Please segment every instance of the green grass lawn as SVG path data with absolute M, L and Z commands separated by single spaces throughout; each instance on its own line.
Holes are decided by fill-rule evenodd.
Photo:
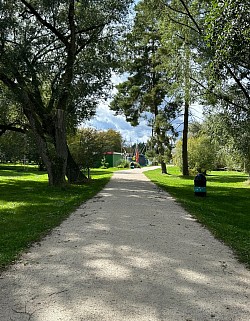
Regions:
M 47 173 L 40 172 L 33 167 L 11 166 L 0 165 L 0 269 L 4 268 L 16 259 L 20 253 L 24 250 L 33 242 L 39 240 L 53 228 L 58 225 L 76 208 L 83 202 L 92 197 L 104 187 L 110 178 L 114 169 L 91 170 L 92 181 L 84 185 L 71 185 L 64 189 L 48 187 Z M 246 184 L 247 175 L 236 172 L 211 172 L 207 177 L 207 197 L 203 198 L 195 197 L 193 190 L 193 177 L 182 177 L 175 167 L 168 167 L 169 175 L 162 175 L 160 170 L 149 171 L 145 174 L 153 181 L 172 195 L 194 216 L 211 230 L 215 236 L 231 246 L 240 260 L 250 268 L 250 186 Z
M 0 165 L 0 270 L 15 260 L 22 251 L 28 247 L 31 243 L 40 239 L 54 227 L 61 223 L 69 214 L 83 202 L 92 197 L 103 188 L 110 178 L 114 169 L 96 170 L 91 171 L 92 181 L 84 185 L 71 185 L 63 189 L 48 187 L 48 178 L 46 173 L 40 172 L 33 167 L 11 166 Z
M 232 248 L 240 261 L 250 267 L 250 187 L 247 183 L 247 175 L 237 172 L 210 172 L 207 177 L 207 197 L 200 197 L 194 196 L 194 177 L 183 177 L 176 167 L 168 166 L 168 175 L 163 175 L 160 170 L 149 171 L 145 173 L 147 177 L 157 184 L 160 187 L 168 192 L 191 214 L 200 222 L 206 226 L 217 238 L 223 241 Z

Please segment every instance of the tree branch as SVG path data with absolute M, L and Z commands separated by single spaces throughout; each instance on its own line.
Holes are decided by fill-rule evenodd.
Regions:
M 197 29 L 194 28 L 186 24 L 176 20 L 172 18 L 170 14 L 168 14 L 168 16 L 170 20 L 171 21 L 175 23 L 176 24 L 178 24 L 186 27 L 196 32 L 197 33 L 198 32 Z
M 85 48 L 85 46 L 92 42 L 95 36 L 101 33 L 102 29 L 100 30 L 94 30 L 94 32 L 90 35 L 89 39 L 84 42 L 81 46 L 79 46 L 76 52 L 76 56 L 77 55 Z
M 202 31 L 198 24 L 194 18 L 189 10 L 187 5 L 186 4 L 183 0 L 180 0 L 180 1 L 184 8 L 186 12 L 180 11 L 182 10 L 177 9 L 166 3 L 164 5 L 172 11 L 176 13 L 179 13 L 188 17 L 189 17 L 195 26 L 197 28 L 192 27 L 178 21 L 177 21 L 170 16 L 170 13 L 169 16 L 170 20 L 173 22 L 187 27 L 194 31 L 200 33 L 198 34 L 202 34 Z
M 15 127 L 15 124 L 7 124 L 9 125 L 0 124 L 0 136 L 2 136 L 6 131 L 10 131 L 19 132 L 25 134 L 27 131 L 27 127 L 22 127 L 24 128 L 19 127 Z
M 192 15 L 189 10 L 187 5 L 186 5 L 185 1 L 181 0 L 180 1 L 185 9 L 187 13 L 187 14 L 192 21 L 193 23 L 196 27 L 200 35 L 201 33 L 202 35 L 202 31 L 201 29 Z
M 236 103 L 229 99 L 229 97 L 225 95 L 220 93 L 216 93 L 210 89 L 205 86 L 200 82 L 196 79 L 192 77 L 189 78 L 194 81 L 196 83 L 201 87 L 207 91 L 214 95 L 219 99 L 221 99 L 230 104 L 236 107 L 241 109 L 246 112 L 248 112 L 248 109 L 245 107 Z
M 10 89 L 18 89 L 18 85 L 3 73 L 2 74 L 0 70 L 0 81 L 1 81 Z
M 244 95 L 250 104 L 250 97 L 246 89 L 241 82 L 236 76 L 232 69 L 228 66 L 226 66 L 226 68 L 237 84 L 240 88 Z
M 177 13 L 183 14 L 184 15 L 188 15 L 188 14 L 182 11 L 177 9 L 166 3 L 163 4 L 171 10 Z
M 30 11 L 30 13 L 34 15 L 40 23 L 48 29 L 54 34 L 63 42 L 66 47 L 68 47 L 69 44 L 66 37 L 60 32 L 52 25 L 49 23 L 44 19 L 41 16 L 35 9 L 32 5 L 25 0 L 21 0 L 21 1 Z
M 104 23 L 101 24 L 92 26 L 88 28 L 84 29 L 83 29 L 76 31 L 76 34 L 80 34 L 90 32 L 88 31 L 93 31 L 93 30 L 105 27 L 106 24 Z

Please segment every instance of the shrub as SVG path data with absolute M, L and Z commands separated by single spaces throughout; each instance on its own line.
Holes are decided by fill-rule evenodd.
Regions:
M 124 159 L 122 160 L 120 160 L 117 166 L 119 168 L 129 168 L 130 164 L 130 162 Z

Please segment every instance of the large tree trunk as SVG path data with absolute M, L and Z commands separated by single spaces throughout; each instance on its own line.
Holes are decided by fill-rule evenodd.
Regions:
M 25 114 L 28 119 L 35 137 L 37 144 L 38 151 L 46 167 L 48 174 L 49 185 L 54 186 L 64 186 L 66 183 L 66 171 L 68 152 L 66 140 L 65 127 L 64 111 L 58 109 L 54 119 L 54 120 L 46 124 L 46 131 L 50 133 L 47 137 L 44 130 L 44 129 L 37 117 L 35 117 L 30 108 L 25 110 Z M 51 140 L 51 144 L 50 149 L 48 146 L 48 136 Z
M 46 140 L 42 137 L 34 130 L 36 140 L 39 153 L 46 168 L 48 173 L 48 181 L 50 186 L 64 186 L 66 183 L 65 177 L 64 160 L 60 157 L 56 156 L 58 155 L 51 156 L 51 154 L 48 150 L 48 148 Z
M 49 135 L 47 136 L 44 133 L 44 128 L 42 127 L 40 122 L 35 120 L 33 114 L 29 111 L 25 113 L 28 119 L 35 136 L 39 153 L 46 168 L 48 173 L 48 177 L 49 185 L 54 186 L 64 186 L 66 183 L 66 175 L 68 179 L 68 183 L 82 183 L 87 181 L 87 177 L 81 172 L 79 166 L 75 162 L 68 148 L 66 140 L 65 120 L 64 116 L 65 112 L 62 110 L 58 109 L 55 117 L 53 120 L 47 121 L 46 126 L 46 131 Z M 48 146 L 48 142 L 46 137 L 48 137 L 54 142 L 50 145 L 55 149 L 52 152 Z
M 52 161 L 51 167 L 51 171 L 53 178 L 53 185 L 56 186 L 62 186 L 66 184 L 66 178 L 65 180 L 68 153 L 68 149 L 66 139 L 66 132 L 65 115 L 65 111 L 61 109 L 57 109 L 56 113 L 55 122 L 55 135 L 54 142 L 56 154 L 53 158 Z

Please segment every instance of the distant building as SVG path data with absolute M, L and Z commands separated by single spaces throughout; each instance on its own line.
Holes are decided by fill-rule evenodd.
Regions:
M 117 167 L 121 162 L 124 158 L 124 154 L 123 153 L 113 152 L 105 152 L 104 154 L 105 158 L 105 162 L 109 164 L 109 167 Z

